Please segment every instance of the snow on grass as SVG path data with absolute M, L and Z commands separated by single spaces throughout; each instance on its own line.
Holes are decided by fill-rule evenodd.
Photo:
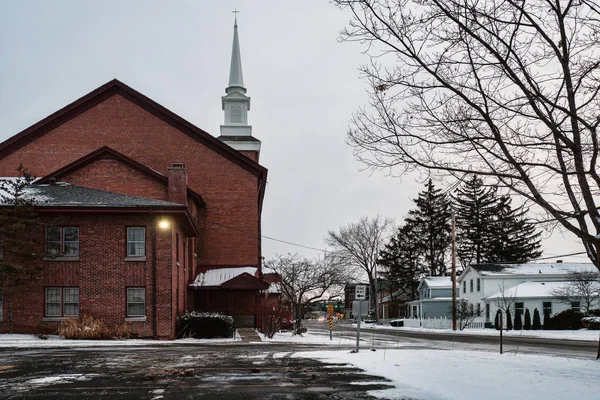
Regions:
M 503 336 L 518 337 L 529 337 L 553 339 L 592 341 L 598 341 L 600 336 L 600 331 L 596 330 L 591 330 L 582 329 L 578 330 L 523 330 L 517 331 L 513 330 L 507 331 L 503 330 Z M 402 331 L 407 331 L 420 332 L 461 335 L 472 335 L 499 336 L 499 332 L 494 329 L 467 329 L 455 332 L 450 329 L 434 329 L 424 328 L 402 327 L 395 327 L 370 324 L 361 324 L 361 329 L 369 330 Z M 356 324 L 351 325 L 356 327 Z
M 242 340 L 238 337 L 235 339 L 231 338 L 209 339 L 196 339 L 190 338 L 186 339 L 168 340 L 133 339 L 125 340 L 77 340 L 63 339 L 56 335 L 46 335 L 47 339 L 40 339 L 37 335 L 21 334 L 0 334 L 0 348 L 46 348 L 65 347 L 69 348 L 76 347 L 112 347 L 135 346 L 162 345 L 168 346 L 170 345 L 232 342 Z
M 500 354 L 472 351 L 400 350 L 352 353 L 345 351 L 323 351 L 294 353 L 293 357 L 312 358 L 331 363 L 349 363 L 372 375 L 380 376 L 390 380 L 396 388 L 370 392 L 373 396 L 387 398 L 406 398 L 424 400 L 556 400 L 589 399 L 599 398 L 600 388 L 600 362 L 534 355 L 515 354 Z

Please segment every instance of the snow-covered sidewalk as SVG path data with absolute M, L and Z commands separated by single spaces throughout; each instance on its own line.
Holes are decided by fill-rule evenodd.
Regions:
M 590 399 L 600 398 L 600 362 L 534 355 L 497 354 L 476 351 L 410 350 L 394 350 L 362 351 L 358 353 L 351 353 L 347 351 L 321 351 L 295 353 L 294 357 L 312 358 L 332 363 L 348 363 L 364 370 L 369 374 L 384 377 L 391 381 L 396 388 L 369 393 L 377 397 L 390 398 L 406 398 L 424 400 L 557 400 Z

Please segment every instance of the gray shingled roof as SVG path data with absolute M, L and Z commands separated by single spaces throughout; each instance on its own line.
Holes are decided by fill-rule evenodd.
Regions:
M 99 208 L 133 208 L 166 209 L 181 209 L 187 207 L 184 205 L 160 200 L 126 195 L 100 190 L 92 189 L 73 185 L 61 182 L 54 184 L 42 184 L 38 185 L 34 184 L 25 189 L 27 197 L 35 198 L 39 207 L 79 207 L 86 208 L 90 207 Z

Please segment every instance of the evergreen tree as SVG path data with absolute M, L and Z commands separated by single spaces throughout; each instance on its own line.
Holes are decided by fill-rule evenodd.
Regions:
M 458 247 L 457 252 L 463 266 L 476 263 L 526 262 L 541 256 L 540 243 L 540 233 L 536 231 L 535 226 L 527 220 L 528 209 L 521 207 L 513 209 L 511 205 L 511 198 L 507 196 L 498 196 L 495 189 L 486 188 L 483 181 L 474 175 L 460 186 L 453 197 L 452 205 L 456 214 Z
M 520 312 L 516 311 L 515 311 L 514 330 L 522 330 L 523 328 L 523 323 L 522 318 Z
M 525 312 L 523 328 L 526 330 L 531 330 L 531 317 L 530 313 L 528 309 L 527 308 Z
M 512 316 L 511 315 L 510 311 L 507 311 L 506 314 L 506 318 L 507 322 L 506 326 L 506 330 L 513 330 Z
M 19 166 L 18 170 L 20 177 L 0 179 L 0 202 L 3 206 L 0 215 L 0 286 L 3 290 L 3 298 L 9 325 L 9 332 L 12 332 L 12 323 L 13 319 L 11 301 L 13 295 L 18 291 L 20 286 L 33 283 L 40 279 L 43 271 L 43 231 L 45 224 L 36 209 L 37 201 L 28 189 L 33 178 L 23 167 Z
M 380 253 L 379 262 L 385 269 L 382 275 L 390 281 L 410 299 L 414 300 L 418 298 L 417 291 L 417 287 L 423 274 L 423 260 L 419 238 L 415 225 L 408 221 L 397 229 L 396 233 L 390 240 L 390 241 Z
M 451 243 L 451 223 L 450 225 L 451 211 L 450 204 L 447 196 L 440 190 L 435 187 L 430 179 L 424 191 L 420 192 L 417 199 L 414 199 L 417 208 L 413 210 L 409 211 L 406 222 L 414 224 L 420 245 L 420 249 L 422 253 L 427 274 L 434 276 L 442 276 L 446 271 L 446 266 L 445 262 L 447 251 Z
M 552 328 L 551 323 L 551 319 L 549 311 L 544 311 L 544 317 L 543 326 L 543 330 L 551 330 Z
M 533 321 L 532 328 L 534 330 L 539 330 L 542 328 L 540 316 L 539 312 L 537 308 L 535 308 L 534 311 Z
M 452 206 L 455 211 L 457 236 L 457 256 L 464 267 L 474 263 L 478 264 L 487 261 L 488 244 L 492 241 L 493 233 L 490 223 L 493 219 L 497 202 L 496 189 L 487 188 L 483 185 L 483 181 L 477 175 L 473 175 L 460 186 L 452 198 Z
M 494 234 L 490 243 L 490 247 L 489 262 L 499 263 L 524 262 L 537 258 L 541 255 L 540 232 L 536 231 L 535 226 L 527 220 L 528 209 L 521 207 L 514 209 L 511 206 L 511 198 L 505 195 L 500 197 L 496 210 L 493 224 Z

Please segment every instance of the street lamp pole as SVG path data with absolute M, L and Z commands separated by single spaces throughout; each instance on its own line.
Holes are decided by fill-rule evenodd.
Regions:
M 452 220 L 452 323 L 453 331 L 457 331 L 457 309 L 456 286 L 456 229 L 455 216 L 453 211 L 451 218 Z

